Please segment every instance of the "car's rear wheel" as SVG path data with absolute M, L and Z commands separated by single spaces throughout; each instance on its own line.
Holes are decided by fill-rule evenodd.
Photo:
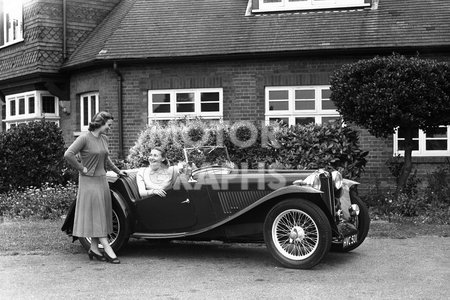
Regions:
M 280 262 L 283 266 L 290 268 L 307 269 L 311 268 L 320 262 L 329 250 L 331 242 L 332 233 L 330 223 L 324 212 L 316 205 L 305 200 L 295 199 L 291 199 L 282 202 L 273 207 L 266 217 L 264 225 L 264 237 L 267 247 L 276 260 Z
M 113 227 L 113 231 L 108 237 L 109 243 L 115 252 L 118 252 L 128 242 L 130 229 L 126 217 L 125 213 L 121 207 L 114 198 L 118 196 L 113 191 L 112 196 L 113 206 L 112 217 Z M 91 238 L 79 238 L 80 242 L 86 250 L 90 249 L 91 242 Z M 99 244 L 99 248 L 103 248 L 101 244 Z
M 331 246 L 331 251 L 342 252 L 347 252 L 351 251 L 355 249 L 360 246 L 367 236 L 369 230 L 370 224 L 370 218 L 368 209 L 364 202 L 356 194 L 352 194 L 351 199 L 352 204 L 357 204 L 360 210 L 359 215 L 356 216 L 354 225 L 358 229 L 357 242 L 349 247 L 344 248 L 342 242 L 338 243 L 333 242 Z

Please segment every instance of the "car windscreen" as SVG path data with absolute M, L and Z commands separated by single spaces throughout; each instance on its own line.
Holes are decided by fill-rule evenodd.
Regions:
M 196 148 L 184 148 L 185 156 L 187 162 L 192 163 L 194 168 L 198 168 L 212 166 L 230 167 L 230 162 L 227 150 L 225 147 L 200 147 Z

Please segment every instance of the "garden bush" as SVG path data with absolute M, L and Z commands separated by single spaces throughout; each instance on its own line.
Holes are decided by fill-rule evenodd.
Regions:
M 366 161 L 367 152 L 363 152 L 359 147 L 358 133 L 353 128 L 342 126 L 341 121 L 319 125 L 302 125 L 287 127 L 279 124 L 267 125 L 259 125 L 245 121 L 220 124 L 197 119 L 191 120 L 172 121 L 164 125 L 154 123 L 148 126 L 140 135 L 136 143 L 131 149 L 128 158 L 129 167 L 133 168 L 147 165 L 147 158 L 152 148 L 159 145 L 166 149 L 168 157 L 174 162 L 184 159 L 182 151 L 183 147 L 192 147 L 204 145 L 225 145 L 229 152 L 230 158 L 236 165 L 252 169 L 261 167 L 268 168 L 305 169 L 327 168 L 328 167 L 342 171 L 345 177 L 355 179 L 359 177 L 363 171 Z
M 28 187 L 21 190 L 11 190 L 8 192 L 0 194 L 0 215 L 12 218 L 27 218 L 50 219 L 56 219 L 67 213 L 69 207 L 72 201 L 76 199 L 77 185 L 70 182 L 65 185 L 44 183 L 40 188 L 34 187 Z
M 43 120 L 19 125 L 4 132 L 0 133 L 0 192 L 4 192 L 13 189 L 25 188 L 27 186 L 32 186 L 41 187 L 45 182 L 52 183 L 63 183 L 68 177 L 64 170 L 68 170 L 64 163 L 63 156 L 65 149 L 61 130 L 56 124 Z
M 320 125 L 313 124 L 302 126 L 288 127 L 290 128 L 282 127 L 275 133 L 276 140 L 280 146 L 278 147 L 272 147 L 274 156 L 283 161 L 286 166 L 297 169 L 302 168 L 309 169 L 324 168 L 329 167 L 340 170 L 346 178 L 355 179 L 359 178 L 363 171 L 367 161 L 366 157 L 368 153 L 361 150 L 359 146 L 359 137 L 357 131 L 348 126 L 342 126 L 341 120 Z

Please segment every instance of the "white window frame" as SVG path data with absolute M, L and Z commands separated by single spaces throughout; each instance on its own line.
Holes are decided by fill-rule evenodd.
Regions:
M 418 150 L 412 150 L 412 157 L 425 157 L 446 156 L 450 156 L 450 126 L 440 126 L 443 127 L 447 127 L 447 150 L 426 150 L 426 142 L 427 140 L 425 132 L 419 129 L 418 140 Z M 393 136 L 393 155 L 396 156 L 401 155 L 399 156 L 404 156 L 404 151 L 398 149 L 398 130 L 396 130 Z
M 5 121 L 6 125 L 6 129 L 9 129 L 13 124 L 17 125 L 23 123 L 27 123 L 31 121 L 39 120 L 44 118 L 49 121 L 57 123 L 59 126 L 59 98 L 53 95 L 47 91 L 36 90 L 27 92 L 9 95 L 5 96 L 6 104 L 6 116 Z M 54 109 L 55 113 L 42 113 L 43 107 L 42 99 L 46 96 L 55 97 L 54 105 Z M 19 99 L 25 99 L 25 114 L 19 114 Z M 29 108 L 29 99 L 34 96 L 34 112 L 30 113 Z M 12 117 L 11 112 L 11 105 L 14 100 L 15 113 Z
M 209 119 L 220 120 L 223 116 L 223 88 L 200 88 L 198 89 L 177 89 L 155 90 L 148 90 L 148 124 L 154 121 L 161 121 L 174 119 L 188 117 L 200 117 L 204 119 Z M 194 112 L 176 112 L 176 95 L 182 93 L 194 93 Z M 156 94 L 170 94 L 170 112 L 166 113 L 153 113 L 152 107 L 153 103 L 151 97 Z M 219 93 L 218 105 L 219 103 L 219 110 L 212 112 L 207 112 L 201 111 L 201 93 Z
M 80 106 L 80 129 L 83 133 L 84 132 L 88 131 L 89 125 L 89 123 L 91 119 L 95 114 L 99 112 L 99 93 L 97 92 L 88 92 L 90 93 L 86 93 L 80 94 L 79 100 Z M 88 97 L 88 116 L 91 116 L 90 117 L 87 121 L 88 126 L 83 124 L 85 123 L 84 116 L 84 100 L 83 102 L 84 97 Z M 92 97 L 94 97 L 95 105 L 94 112 L 92 112 Z
M 1 24 L 1 28 L 0 33 L 3 37 L 3 44 L 0 44 L 0 48 L 6 47 L 13 44 L 23 41 L 23 0 L 0 0 L 0 7 L 2 8 L 0 12 L 3 16 L 3 24 Z M 9 25 L 9 30 L 7 29 Z M 16 35 L 14 38 L 14 33 Z M 13 29 L 16 28 L 16 31 Z M 16 25 L 13 24 L 16 23 Z
M 342 8 L 359 7 L 367 7 L 371 5 L 368 3 L 364 0 L 308 0 L 300 1 L 280 0 L 277 2 L 269 3 L 265 3 L 264 0 L 259 0 L 259 9 L 253 9 L 254 13 L 263 12 L 285 11 L 296 10 L 301 10 L 324 9 Z
M 21 124 L 26 124 L 33 121 L 38 121 L 41 119 L 37 119 L 33 120 L 22 121 L 14 122 L 8 122 L 6 125 L 6 130 L 9 130 L 11 127 L 20 125 Z M 58 120 L 52 120 L 44 119 L 49 122 L 54 123 L 58 126 L 60 126 L 60 121 Z
M 322 124 L 322 117 L 334 117 L 339 118 L 340 116 L 336 109 L 322 109 L 322 90 L 330 90 L 330 85 L 313 85 L 311 86 L 267 86 L 265 89 L 265 120 L 266 124 L 270 124 L 270 119 L 277 118 L 287 118 L 289 122 L 289 126 L 295 125 L 295 118 L 314 118 L 316 124 Z M 315 103 L 314 109 L 308 110 L 295 110 L 295 90 L 314 90 L 315 95 L 314 99 Z M 288 110 L 275 110 L 277 111 L 270 110 L 269 97 L 269 91 L 288 91 Z

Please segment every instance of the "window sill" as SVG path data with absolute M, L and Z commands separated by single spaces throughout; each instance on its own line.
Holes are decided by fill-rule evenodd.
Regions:
M 428 156 L 425 156 L 421 157 L 412 157 L 412 160 L 413 164 L 444 164 L 450 161 L 450 156 L 442 156 L 438 157 Z
M 0 46 L 0 50 L 4 48 L 6 48 L 10 46 L 15 45 L 24 41 L 24 39 L 22 38 L 20 39 L 19 39 L 15 41 L 5 44 Z
M 24 115 L 12 116 L 8 116 L 2 121 L 7 122 L 13 122 L 32 121 L 36 121 L 45 119 L 46 120 L 52 120 L 50 121 L 58 120 L 61 118 L 60 117 L 56 115 L 47 116 L 31 115 L 25 115 L 27 114 Z
M 351 5 L 351 6 L 343 4 L 344 5 L 319 5 L 299 7 L 300 6 L 294 7 L 296 6 L 288 7 L 270 7 L 258 9 L 254 9 L 253 8 L 252 13 L 258 14 L 265 13 L 272 13 L 276 12 L 283 13 L 281 12 L 306 11 L 324 10 L 341 9 L 359 9 L 367 7 L 371 7 L 369 3 L 364 3 L 366 4 L 356 5 Z

